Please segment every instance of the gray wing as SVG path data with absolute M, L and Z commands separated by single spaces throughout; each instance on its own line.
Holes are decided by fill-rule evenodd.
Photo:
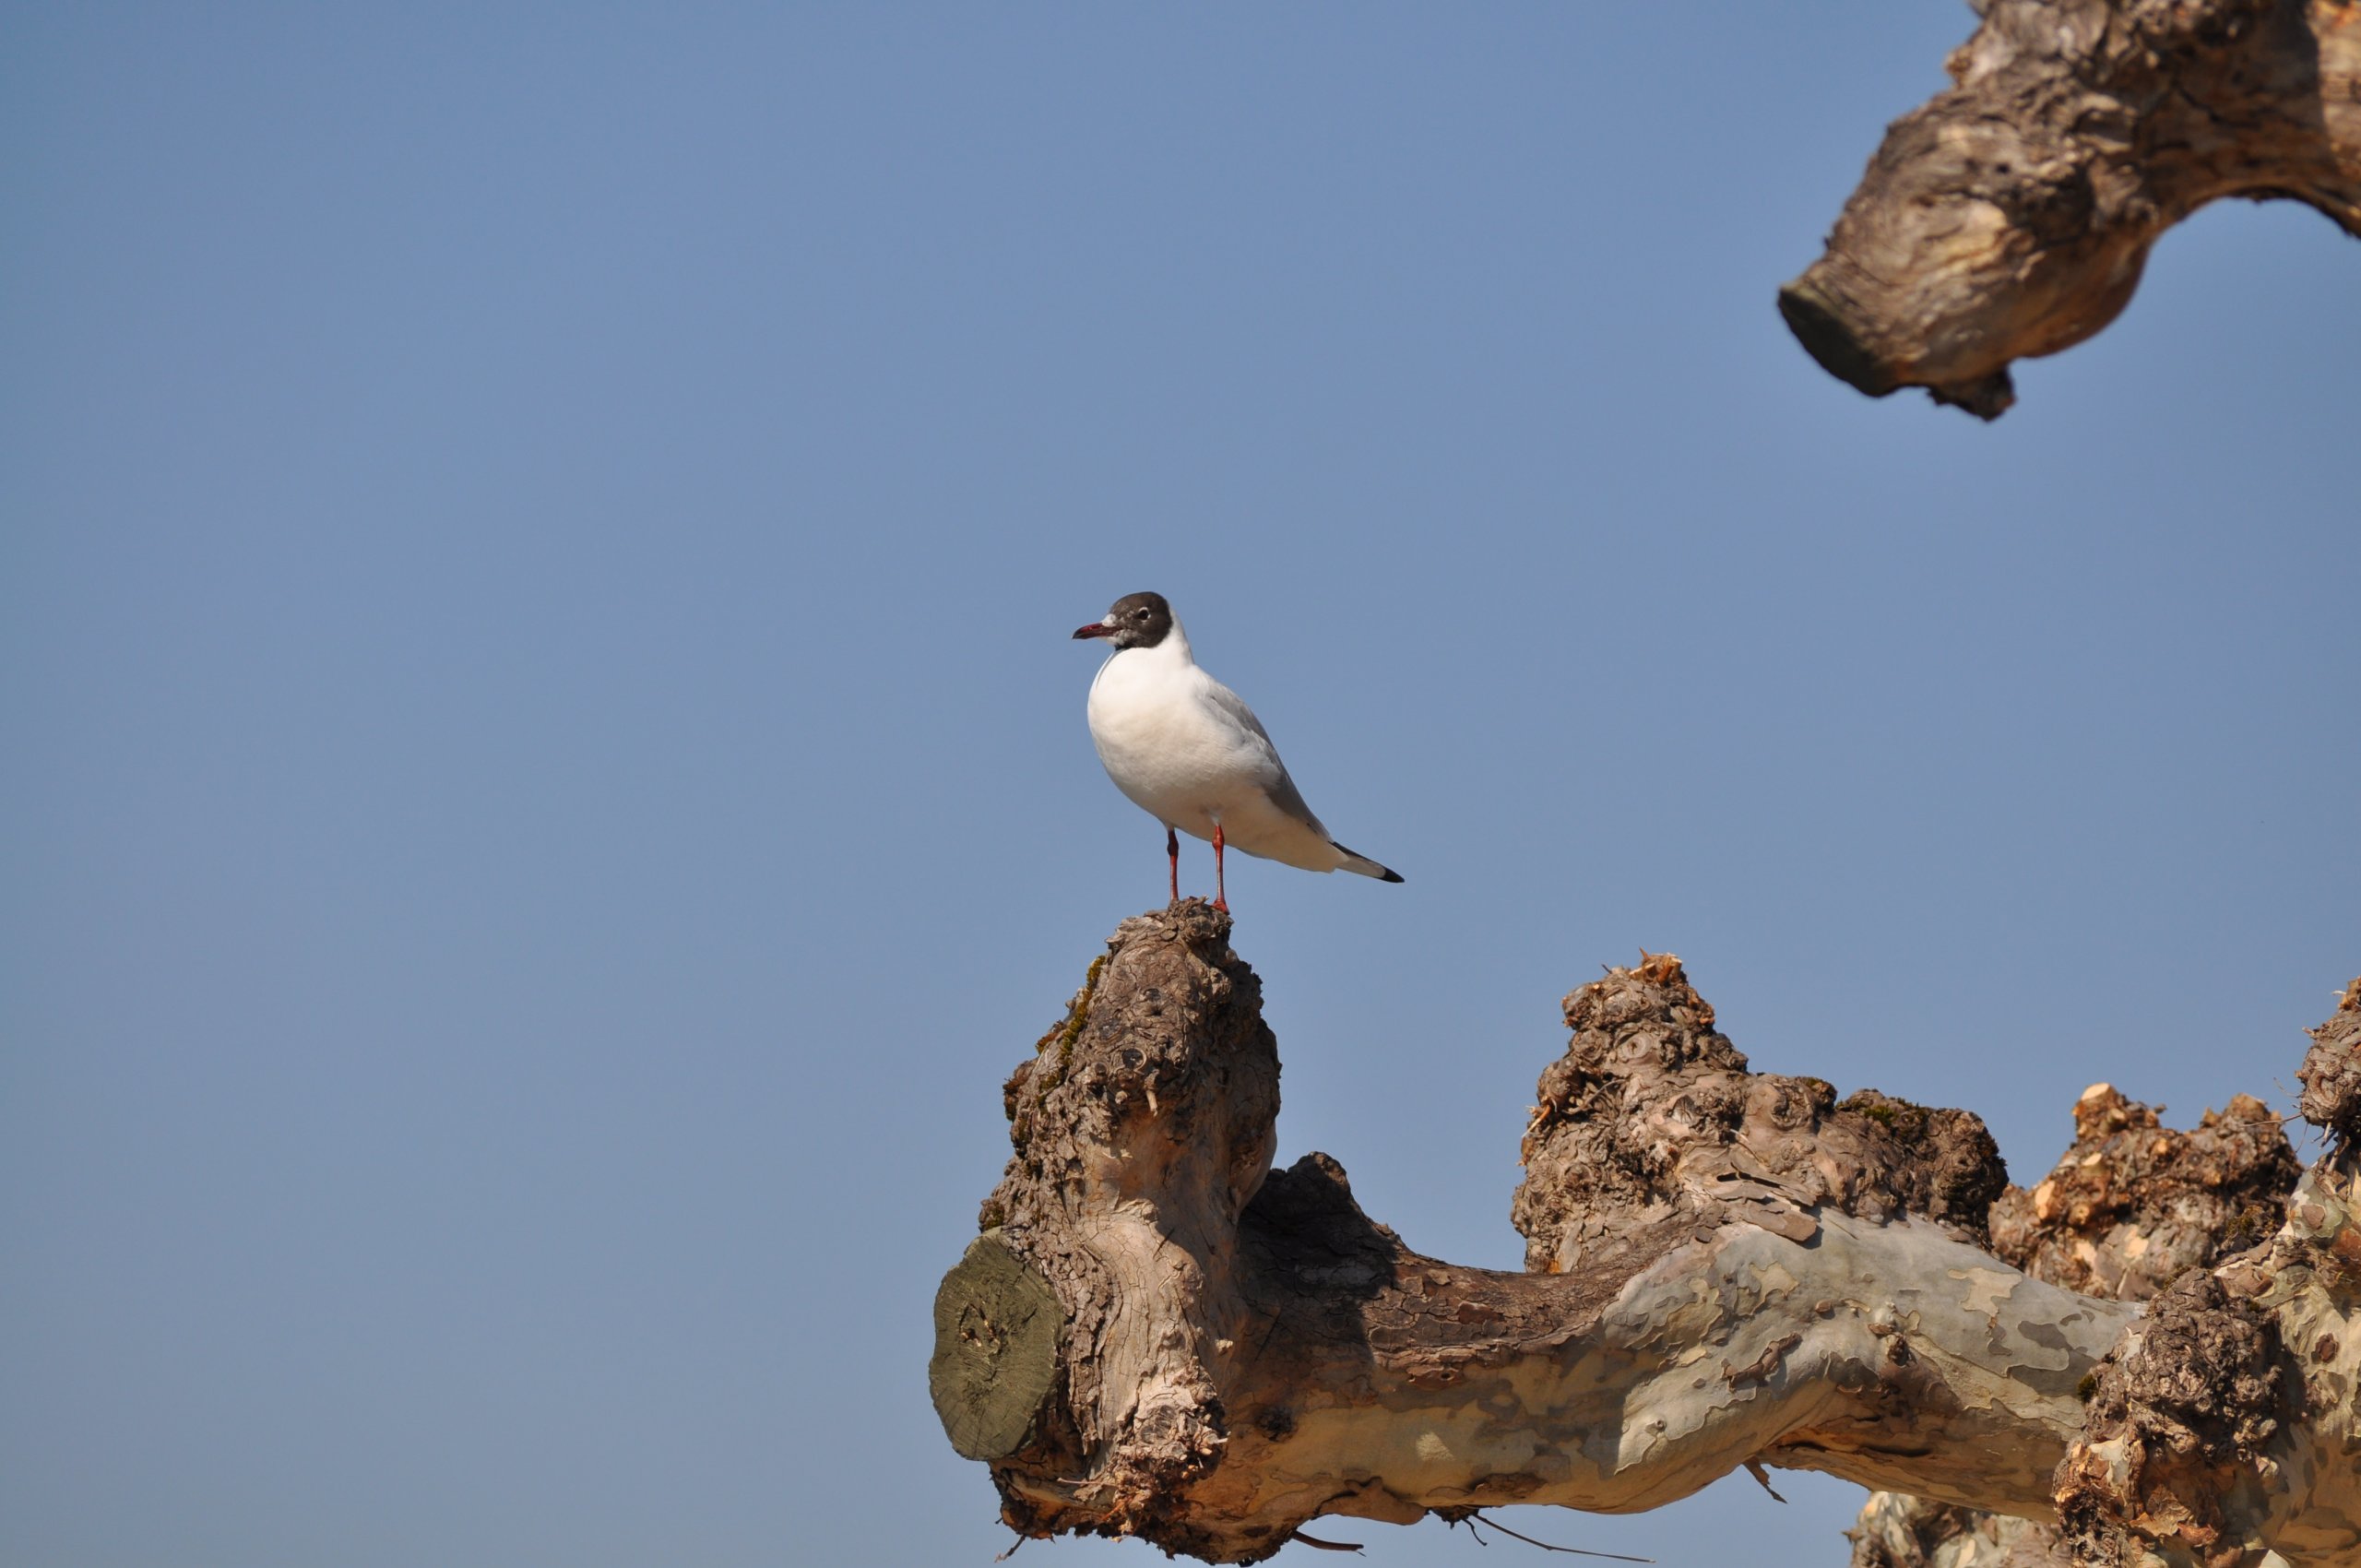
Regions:
M 1267 762 L 1272 776 L 1264 787 L 1273 804 L 1288 815 L 1332 842 L 1331 835 L 1302 798 L 1259 719 L 1237 694 L 1219 682 L 1206 676 L 1206 695 L 1215 707 L 1236 720 L 1255 737 Z

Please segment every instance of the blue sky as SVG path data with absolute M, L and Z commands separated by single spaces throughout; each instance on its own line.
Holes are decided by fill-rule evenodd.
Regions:
M 1162 897 L 1160 837 L 1099 775 L 1081 719 L 1095 655 L 1066 635 L 1127 590 L 1170 595 L 1206 665 L 1252 700 L 1330 826 L 1409 878 L 1400 888 L 1240 861 L 1230 891 L 1287 1068 L 1280 1156 L 1336 1155 L 1370 1213 L 1453 1261 L 1513 1267 L 1515 1143 L 1567 990 L 1640 948 L 1678 950 L 1756 1065 L 1979 1111 L 2027 1181 L 2063 1147 L 2074 1094 L 2103 1078 L 2188 1122 L 2242 1089 L 2287 1107 L 2302 1036 L 2361 965 L 2361 661 L 2351 614 L 2358 249 L 2308 209 L 2225 204 L 2166 236 L 2127 315 L 2094 343 L 2019 369 L 2020 407 L 1991 427 L 1910 395 L 1870 403 L 1821 374 L 1783 332 L 1772 295 L 1810 259 L 1885 123 L 1933 91 L 1967 8 L 1914 2 L 1654 11 L 1580 7 L 6 7 L 0 131 L 0 1538 L 44 1568 L 985 1562 L 1006 1545 L 982 1471 L 950 1454 L 924 1397 L 929 1304 L 1006 1151 L 997 1092 L 1116 921 Z M 1743 1479 L 1638 1520 L 1518 1511 L 1532 1534 L 1679 1562 L 1839 1562 L 1857 1490 L 1792 1476 L 1783 1509 Z M 1437 1526 L 1331 1527 L 1382 1564 L 1465 1562 L 1479 1549 Z M 1136 1543 L 1030 1544 L 1038 1563 L 1153 1561 Z

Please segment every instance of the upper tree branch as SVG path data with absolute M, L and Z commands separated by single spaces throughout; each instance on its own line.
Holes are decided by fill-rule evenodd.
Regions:
M 1780 292 L 1780 309 L 1799 340 L 1830 373 L 1874 397 L 1911 385 L 1989 419 L 2011 403 L 2011 361 L 2056 352 L 2100 331 L 2129 302 L 2155 238 L 2195 209 L 2222 196 L 2293 197 L 2361 235 L 2361 5 L 2352 0 L 1992 0 L 1977 32 L 1946 62 L 1956 85 L 1893 124 L 1837 222 L 1822 257 Z

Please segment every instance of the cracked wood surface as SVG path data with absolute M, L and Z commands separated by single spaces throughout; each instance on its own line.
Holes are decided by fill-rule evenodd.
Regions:
M 1780 291 L 1780 310 L 1799 341 L 1828 372 L 1872 397 L 1911 386 L 1989 420 L 2013 402 L 2011 362 L 2057 352 L 2102 330 L 2131 299 L 2151 247 L 2165 231 L 2207 203 L 2227 196 L 2298 199 L 2361 236 L 2361 4 L 2354 0 L 1989 0 L 1979 29 L 1945 63 L 1955 85 L 1892 125 L 1839 218 L 1821 258 Z

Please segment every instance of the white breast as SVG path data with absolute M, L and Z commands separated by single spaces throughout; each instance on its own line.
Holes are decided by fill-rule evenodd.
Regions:
M 1177 625 L 1156 647 L 1119 650 L 1104 663 L 1090 691 L 1086 713 L 1094 742 L 1110 777 L 1129 798 L 1167 823 L 1207 834 L 1223 809 L 1240 791 L 1261 788 L 1279 767 L 1267 741 L 1212 699 L 1217 684 L 1193 663 L 1184 635 Z

